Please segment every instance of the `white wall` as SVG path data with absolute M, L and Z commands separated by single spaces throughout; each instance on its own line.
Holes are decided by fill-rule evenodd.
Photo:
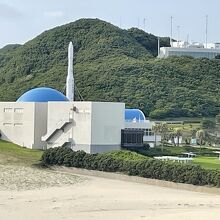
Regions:
M 48 102 L 48 133 L 50 133 L 57 129 L 62 122 L 68 121 L 70 118 L 70 123 L 63 127 L 63 129 L 58 129 L 49 141 L 48 147 L 62 146 L 64 141 L 68 139 L 72 142 L 71 145 L 73 150 L 83 150 L 88 153 L 90 152 L 91 138 L 91 102 Z
M 124 103 L 99 102 L 92 102 L 92 137 L 91 148 L 92 146 L 91 152 L 94 153 L 109 151 L 116 150 L 120 150 L 121 148 L 121 130 L 124 129 L 125 105 Z
M 48 140 L 48 148 L 58 146 L 62 146 L 67 137 L 71 143 L 72 150 L 83 150 L 88 153 L 95 153 L 121 149 L 120 148 L 121 142 L 121 131 L 124 127 L 124 111 L 125 105 L 122 103 L 96 102 L 48 102 L 48 135 L 56 131 Z M 72 118 L 72 122 L 68 123 L 61 129 L 60 129 L 59 125 L 62 120 L 68 120 L 68 118 Z
M 33 149 L 45 149 L 46 145 L 46 142 L 42 142 L 41 137 L 47 133 L 47 107 L 48 109 L 47 103 L 35 103 L 35 107 L 34 122 L 34 133 L 35 131 L 34 138 L 34 143 L 32 146 Z
M 144 121 L 138 122 L 140 121 L 134 122 L 125 122 L 125 128 L 129 128 L 142 129 L 152 129 L 153 123 L 153 122 L 148 121 L 150 120 L 146 120 Z
M 46 103 L 36 103 L 28 102 L 24 103 L 20 102 L 0 102 L 0 125 L 1 135 L 2 135 L 1 139 L 6 140 L 25 147 L 37 149 L 42 149 L 44 143 L 41 142 L 40 136 L 46 132 L 46 123 L 44 123 L 47 116 L 47 110 Z M 41 124 L 41 126 L 35 126 L 36 119 L 38 124 Z

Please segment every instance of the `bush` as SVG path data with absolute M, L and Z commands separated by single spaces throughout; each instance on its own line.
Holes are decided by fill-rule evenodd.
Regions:
M 63 165 L 69 167 L 73 167 L 110 172 L 120 172 L 128 175 L 137 176 L 148 178 L 157 179 L 175 182 L 180 183 L 184 183 L 196 185 L 209 185 L 213 186 L 220 187 L 220 172 L 216 170 L 208 170 L 204 169 L 197 165 L 187 164 L 182 164 L 169 162 L 165 162 L 158 160 L 141 156 L 139 157 L 134 153 L 126 151 L 117 152 L 101 154 L 88 154 L 83 151 L 79 151 L 75 152 L 70 149 L 66 147 L 59 147 L 55 148 L 46 150 L 42 156 L 42 162 L 46 165 Z

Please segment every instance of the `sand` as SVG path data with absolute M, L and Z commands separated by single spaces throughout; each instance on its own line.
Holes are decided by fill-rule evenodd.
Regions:
M 91 176 L 74 175 L 57 172 L 38 170 L 30 168 L 25 168 L 7 167 L 0 167 L 1 174 L 0 191 L 0 220 L 60 220 L 62 219 L 71 220 L 75 219 L 80 220 L 100 219 L 109 220 L 136 220 L 140 219 L 157 220 L 178 220 L 179 217 L 182 220 L 212 220 L 219 219 L 220 215 L 220 195 L 200 193 L 149 185 L 141 183 L 137 183 L 103 178 Z M 3 174 L 2 169 L 4 169 L 4 179 L 7 172 L 10 174 L 6 181 L 1 181 Z M 21 184 L 21 180 L 26 177 L 26 184 Z M 6 183 L 12 186 L 2 186 Z M 21 172 L 20 177 L 17 173 Z M 42 180 L 43 184 L 39 184 Z

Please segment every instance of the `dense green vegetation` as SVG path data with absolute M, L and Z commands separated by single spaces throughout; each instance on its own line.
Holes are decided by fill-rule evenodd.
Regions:
M 119 159 L 132 161 L 136 161 L 145 160 L 147 157 L 138 153 L 130 151 L 122 150 L 124 151 L 114 151 L 112 152 L 102 153 L 103 156 L 107 156 L 115 159 Z
M 154 118 L 177 117 L 183 116 L 187 117 L 210 116 L 214 116 L 220 112 L 220 60 L 196 59 L 188 57 L 175 57 L 159 60 L 155 58 L 157 47 L 157 37 L 136 29 L 123 30 L 108 23 L 97 19 L 82 19 L 75 22 L 52 29 L 43 33 L 34 39 L 21 46 L 10 46 L 0 50 L 0 101 L 14 101 L 24 92 L 33 87 L 46 86 L 53 87 L 64 92 L 67 68 L 67 48 L 69 41 L 73 41 L 75 53 L 75 74 L 76 84 L 78 88 L 85 100 L 108 101 L 118 101 L 125 102 L 128 107 L 139 108 L 143 110 L 147 116 Z M 161 44 L 165 45 L 169 44 L 167 38 L 161 38 Z
M 42 162 L 47 165 L 62 165 L 70 167 L 74 167 L 111 172 L 121 172 L 130 175 L 163 180 L 198 185 L 203 185 L 220 186 L 220 172 L 216 170 L 212 170 L 204 169 L 197 165 L 166 162 L 149 158 L 144 159 L 132 160 L 125 159 L 120 156 L 119 158 L 106 154 L 87 154 L 82 151 L 73 152 L 70 148 L 62 147 L 58 148 L 53 148 L 46 150 L 42 156 Z
M 1 140 L 0 141 L 0 164 L 7 164 L 26 165 L 31 165 L 37 163 L 39 163 L 41 157 L 43 153 L 43 151 L 37 150 L 33 150 L 25 148 L 22 148 L 22 147 L 12 143 Z

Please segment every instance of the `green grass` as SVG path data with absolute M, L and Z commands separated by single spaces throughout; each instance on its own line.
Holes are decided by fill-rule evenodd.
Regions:
M 125 150 L 120 150 L 122 151 L 117 151 L 105 153 L 102 154 L 105 155 L 109 156 L 113 158 L 127 160 L 131 160 L 135 161 L 147 159 L 149 157 L 143 156 L 145 155 L 138 154 L 138 153 Z
M 206 169 L 219 169 L 220 171 L 220 161 L 217 156 L 218 155 L 214 156 L 213 151 L 216 151 L 216 149 L 204 148 L 206 147 L 201 148 L 201 149 L 197 147 L 169 147 L 165 146 L 162 151 L 162 147 L 152 148 L 151 148 L 147 150 L 140 150 L 139 153 L 144 155 L 152 157 L 157 156 L 183 156 L 183 153 L 186 152 L 192 152 L 196 153 L 197 156 L 193 161 L 194 164 L 197 164 Z
M 22 147 L 12 143 L 1 140 L 0 141 L 0 164 L 10 164 L 27 165 L 29 166 L 33 164 L 38 163 L 43 153 L 43 151 L 39 150 L 33 150 L 25 148 Z
M 33 150 L 21 147 L 15 144 L 8 142 L 0 140 L 0 164 L 10 164 L 23 165 L 30 166 L 30 165 L 38 163 L 43 153 L 43 151 L 39 150 Z M 102 153 L 109 156 L 110 156 L 114 158 L 117 158 L 125 160 L 143 160 L 149 158 L 145 156 L 138 153 L 124 150 L 122 151 L 118 151 L 106 153 Z M 193 163 L 200 165 L 205 168 L 210 169 L 219 169 L 220 171 L 220 161 L 217 157 L 209 157 L 199 156 L 194 159 Z M 174 147 L 164 147 L 164 151 L 162 152 L 161 148 L 153 148 L 149 150 L 151 154 L 158 154 L 158 153 L 170 155 L 171 154 L 181 154 L 182 152 L 193 151 L 198 151 L 200 150 L 196 148 Z M 206 149 L 204 148 L 204 150 L 208 150 Z
M 170 124 L 168 125 L 170 129 L 171 128 L 176 129 L 181 129 L 179 130 L 187 132 L 191 131 L 201 129 L 201 124 L 199 123 L 185 123 L 183 124 Z
M 220 161 L 218 157 L 217 156 L 215 157 L 196 157 L 193 161 L 193 163 L 197 164 L 203 167 L 203 168 L 210 169 L 219 169 L 220 171 Z

